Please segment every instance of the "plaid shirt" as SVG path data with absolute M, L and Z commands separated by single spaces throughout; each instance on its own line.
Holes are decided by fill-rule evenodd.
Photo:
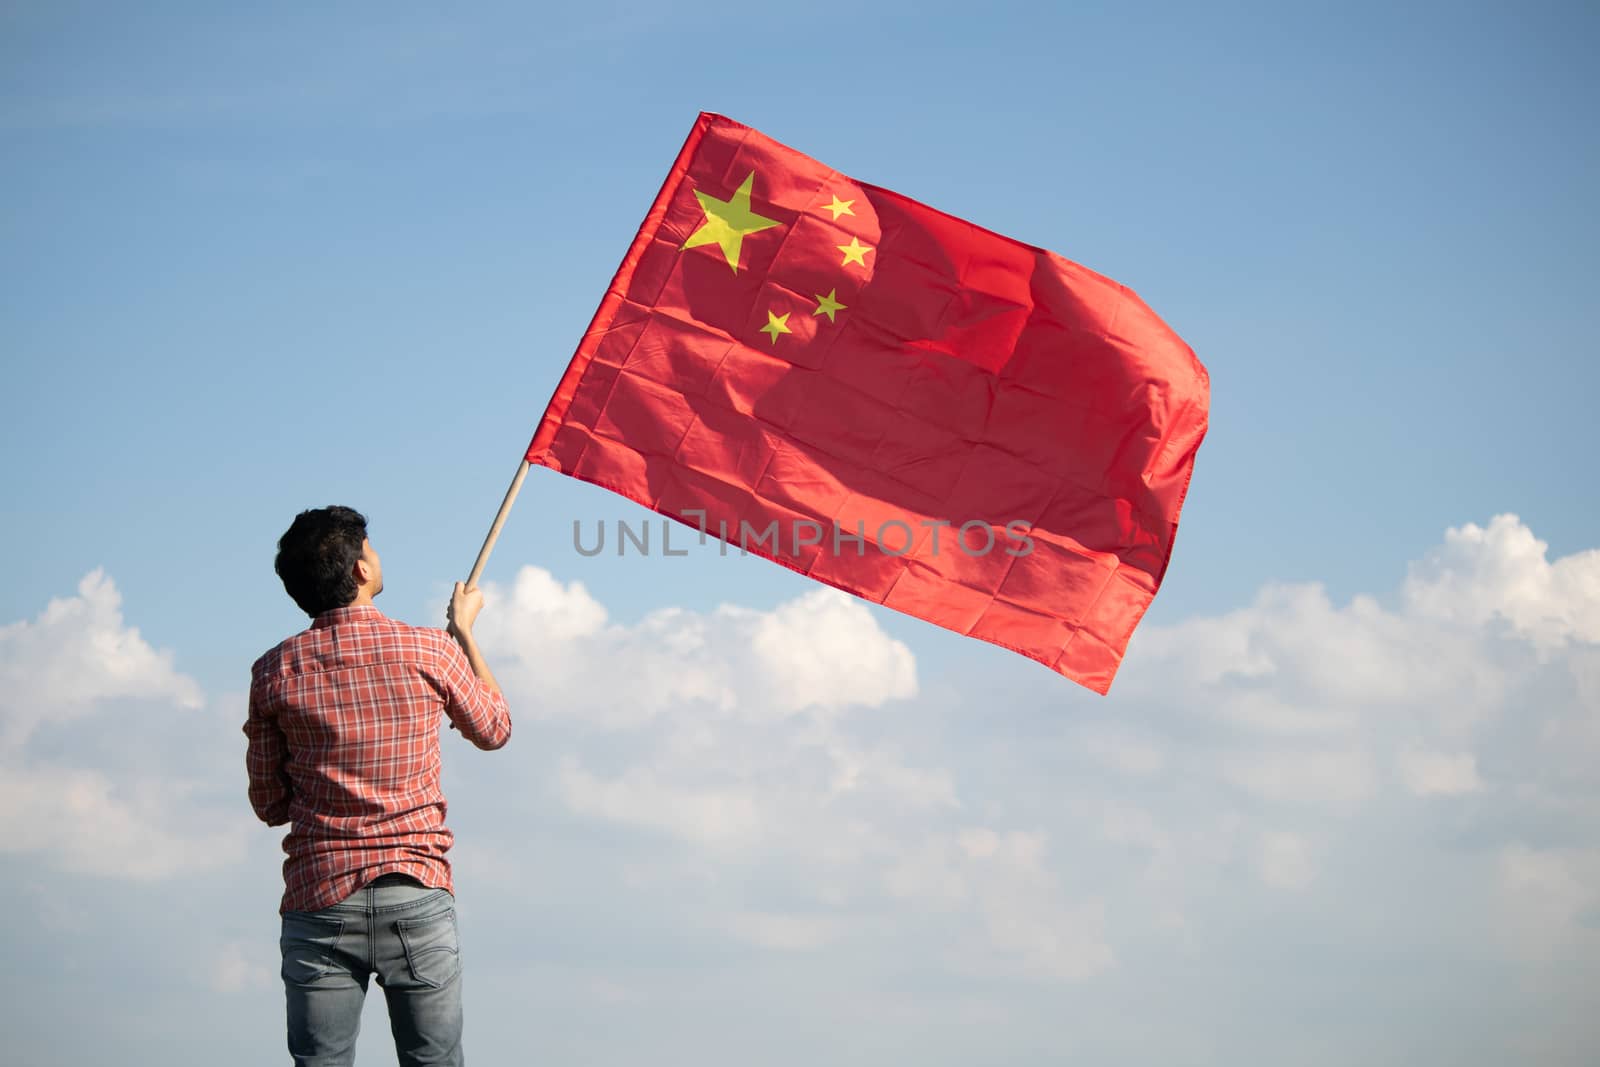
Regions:
M 279 911 L 315 911 L 339 902 L 380 874 L 394 872 L 413 876 L 427 886 L 454 890 L 446 853 L 454 839 L 444 823 L 447 804 L 440 786 L 439 728 L 442 711 L 466 738 L 482 749 L 498 749 L 509 740 L 511 724 L 506 700 L 475 676 L 464 653 L 443 630 L 413 627 L 387 618 L 372 605 L 354 605 L 318 614 L 310 628 L 269 651 L 253 665 L 246 734 L 250 801 L 258 817 L 269 825 L 291 824 L 283 843 L 285 891 Z

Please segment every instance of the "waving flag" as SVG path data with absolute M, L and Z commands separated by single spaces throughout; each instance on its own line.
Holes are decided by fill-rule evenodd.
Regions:
M 1189 348 L 1127 288 L 1049 252 L 1008 239 L 884 189 L 858 182 L 725 117 L 700 115 L 536 428 L 526 460 L 590 482 L 868 600 L 1022 653 L 1098 692 L 1106 693 L 1131 634 L 1163 578 L 1208 411 L 1209 378 Z

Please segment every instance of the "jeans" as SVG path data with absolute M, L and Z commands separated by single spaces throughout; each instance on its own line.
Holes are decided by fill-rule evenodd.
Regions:
M 375 973 L 385 996 L 400 1067 L 463 1064 L 460 956 L 453 896 L 447 890 L 393 883 L 364 887 L 340 903 L 316 912 L 288 912 L 283 916 L 280 946 L 287 1004 L 288 1048 L 297 1067 L 343 1067 L 354 1063 L 355 1047 L 369 977 Z

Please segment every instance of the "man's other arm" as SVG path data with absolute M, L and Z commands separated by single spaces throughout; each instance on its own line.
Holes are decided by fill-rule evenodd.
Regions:
M 249 781 L 248 796 L 255 814 L 270 827 L 289 822 L 290 784 L 286 772 L 288 753 L 286 742 L 275 716 L 269 712 L 268 687 L 260 678 L 253 678 L 250 694 L 248 718 L 243 728 L 248 740 L 246 758 Z

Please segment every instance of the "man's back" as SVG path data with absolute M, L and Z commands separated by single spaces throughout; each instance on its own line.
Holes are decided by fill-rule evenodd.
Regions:
M 444 822 L 446 806 L 440 783 L 438 732 L 442 711 L 475 746 L 496 749 L 509 739 L 510 721 L 504 698 L 477 678 L 457 644 L 444 631 L 414 627 L 387 618 L 372 605 L 354 605 L 320 613 L 309 628 L 263 655 L 252 668 L 249 722 L 250 800 L 258 815 L 271 825 L 287 821 L 284 910 L 313 911 L 337 902 L 381 873 L 408 874 L 428 886 L 453 889 L 446 852 L 453 839 Z

